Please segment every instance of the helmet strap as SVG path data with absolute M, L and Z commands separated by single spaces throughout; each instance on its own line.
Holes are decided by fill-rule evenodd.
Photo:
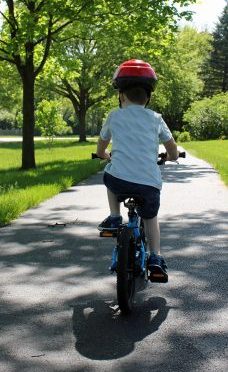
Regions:
M 150 101 L 150 98 L 149 98 L 145 105 L 145 107 L 147 107 Z
M 145 105 L 145 107 L 147 107 L 150 101 L 151 95 L 151 93 L 148 93 L 148 99 Z
M 122 108 L 122 104 L 120 99 L 120 95 L 119 97 L 119 108 Z

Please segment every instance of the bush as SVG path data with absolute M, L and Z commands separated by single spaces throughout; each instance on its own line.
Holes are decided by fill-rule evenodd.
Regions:
M 54 136 L 59 135 L 67 134 L 72 131 L 67 125 L 67 123 L 63 120 L 60 105 L 58 101 L 52 101 L 42 100 L 38 105 L 36 113 L 36 129 L 40 130 L 42 136 L 46 136 L 50 139 L 53 139 Z
M 172 135 L 175 141 L 178 141 L 178 138 L 181 132 L 176 130 L 174 130 L 173 132 L 172 130 Z
M 177 136 L 177 141 L 180 142 L 189 142 L 191 141 L 191 137 L 189 132 L 185 131 L 181 133 L 180 133 L 178 137 Z
M 1 110 L 0 113 L 0 129 L 6 130 L 10 130 L 15 127 L 15 115 L 5 110 Z
M 199 101 L 193 103 L 184 115 L 184 121 L 186 122 L 185 129 L 188 130 L 193 138 L 202 140 L 207 139 L 212 139 L 227 138 L 228 136 L 228 93 L 221 93 L 209 98 L 205 98 Z

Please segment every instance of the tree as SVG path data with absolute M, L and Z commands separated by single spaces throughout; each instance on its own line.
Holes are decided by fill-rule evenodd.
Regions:
M 35 168 L 34 137 L 34 129 L 35 125 L 34 106 L 35 82 L 37 77 L 42 70 L 47 60 L 54 37 L 61 32 L 72 22 L 79 19 L 81 13 L 86 7 L 90 7 L 90 2 L 83 1 L 69 1 L 63 2 L 60 0 L 52 0 L 48 1 L 40 0 L 6 0 L 7 10 L 1 13 L 4 20 L 0 43 L 0 60 L 5 61 L 15 66 L 21 78 L 23 89 L 23 133 L 22 156 L 22 169 Z
M 191 103 L 199 97 L 203 89 L 203 82 L 201 78 L 201 74 L 204 62 L 207 57 L 210 50 L 210 34 L 203 32 L 199 32 L 193 28 L 189 27 L 186 27 L 178 32 L 174 40 L 166 50 L 166 53 L 160 57 L 159 65 L 157 67 L 158 76 L 159 78 L 157 87 L 151 103 L 156 110 L 162 112 L 165 120 L 172 130 L 181 130 L 183 123 L 183 115 Z
M 184 119 L 186 123 L 185 127 L 191 134 L 193 138 L 202 140 L 209 139 L 228 138 L 228 113 L 227 109 L 228 105 L 228 93 L 220 93 L 210 98 L 206 97 L 201 100 L 194 102 L 193 103 L 184 115 Z
M 61 110 L 61 106 L 60 102 L 56 101 L 52 101 L 42 100 L 38 105 L 36 112 L 36 126 L 41 132 L 41 136 L 47 136 L 51 142 L 56 135 L 66 134 L 70 129 L 67 124 L 63 119 Z
M 40 76 L 39 82 L 43 88 L 51 90 L 70 100 L 73 106 L 78 125 L 79 141 L 86 141 L 86 115 L 88 110 L 105 99 L 110 96 L 109 91 L 111 79 L 110 76 L 110 70 L 114 69 L 114 64 L 113 51 L 110 47 L 111 40 L 107 38 L 99 38 L 97 34 L 97 30 L 91 26 L 89 31 L 83 24 L 78 31 L 77 36 L 71 38 L 66 42 L 57 44 L 53 51 L 54 52 L 46 66 L 43 76 Z M 80 38 L 78 35 L 80 32 Z
M 13 64 L 16 68 L 21 78 L 23 89 L 23 133 L 22 156 L 22 169 L 35 168 L 34 137 L 34 128 L 35 124 L 34 109 L 35 81 L 46 63 L 54 39 L 65 29 L 72 23 L 82 22 L 86 24 L 96 24 L 101 30 L 104 25 L 108 26 L 109 19 L 125 22 L 125 29 L 130 29 L 133 33 L 140 28 L 149 30 L 149 27 L 155 30 L 162 24 L 174 27 L 178 16 L 188 16 L 187 12 L 177 11 L 176 4 L 185 5 L 195 2 L 195 0 L 182 0 L 166 2 L 137 0 L 132 1 L 124 0 L 116 2 L 111 1 L 75 0 L 61 1 L 63 0 L 4 0 L 8 10 L 1 12 L 4 21 L 0 41 L 0 60 Z
M 212 45 L 212 49 L 209 60 L 205 67 L 204 77 L 205 83 L 205 94 L 210 96 L 217 93 L 222 92 L 226 92 L 228 89 L 228 5 L 226 5 L 223 11 L 222 15 L 217 24 L 214 32 L 213 33 Z
M 86 116 L 89 110 L 95 105 L 110 97 L 113 92 L 110 88 L 112 75 L 118 64 L 125 59 L 136 58 L 144 58 L 148 60 L 156 61 L 170 42 L 172 38 L 175 27 L 173 26 L 174 16 L 170 7 L 169 17 L 167 17 L 168 12 L 167 8 L 160 8 L 161 13 L 157 12 L 146 14 L 143 18 L 141 13 L 128 11 L 127 18 L 130 13 L 130 22 L 126 22 L 126 15 L 119 18 L 110 14 L 101 25 L 90 25 L 89 31 L 86 24 L 75 25 L 68 29 L 66 34 L 61 37 L 53 50 L 52 57 L 46 65 L 44 76 L 40 77 L 41 83 L 54 91 L 70 100 L 75 110 L 75 117 L 77 117 L 79 126 L 79 141 L 86 141 Z M 157 4 L 154 11 L 158 6 Z

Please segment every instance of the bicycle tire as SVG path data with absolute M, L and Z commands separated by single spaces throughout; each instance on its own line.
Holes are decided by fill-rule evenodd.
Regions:
M 133 229 L 129 228 L 127 226 L 120 230 L 118 237 L 118 250 L 117 273 L 117 299 L 119 307 L 122 313 L 126 315 L 131 313 L 133 306 L 135 290 L 135 277 L 134 273 L 135 267 L 135 247 L 134 240 Z

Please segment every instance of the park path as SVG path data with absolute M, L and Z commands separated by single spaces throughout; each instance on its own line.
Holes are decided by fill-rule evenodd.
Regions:
M 116 304 L 115 277 L 107 272 L 114 240 L 98 237 L 96 226 L 107 214 L 106 194 L 100 173 L 30 210 L 9 226 L 0 229 L 0 335 L 0 372 L 100 372 L 105 371 L 142 372 L 223 372 L 227 371 L 225 348 L 227 344 L 227 263 L 225 255 L 227 246 L 228 190 L 221 182 L 215 170 L 206 163 L 189 155 L 186 159 L 181 159 L 179 165 L 167 163 L 162 169 L 164 183 L 162 195 L 160 214 L 163 253 L 166 257 L 169 269 L 169 284 L 149 284 L 146 289 L 138 293 L 134 314 L 128 318 L 121 317 Z M 60 222 L 66 225 L 55 225 Z

